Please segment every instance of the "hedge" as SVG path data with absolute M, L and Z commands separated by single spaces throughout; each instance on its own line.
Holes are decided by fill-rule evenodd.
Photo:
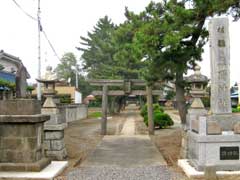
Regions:
M 164 113 L 164 109 L 157 104 L 153 104 L 153 117 L 154 125 L 155 127 L 159 127 L 160 129 L 169 127 L 170 126 L 174 125 L 174 123 L 170 116 L 166 113 Z M 148 118 L 147 105 L 144 105 L 141 110 L 141 115 L 144 119 L 144 123 L 148 126 Z

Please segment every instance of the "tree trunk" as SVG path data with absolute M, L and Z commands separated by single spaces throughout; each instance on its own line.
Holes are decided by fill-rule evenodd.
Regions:
M 185 94 L 183 78 L 183 71 L 182 73 L 181 71 L 176 73 L 176 83 L 175 81 L 176 89 L 176 100 L 177 106 L 181 120 L 182 125 L 185 125 L 186 123 L 186 117 L 187 111 L 185 99 Z
M 176 83 L 175 81 L 176 89 L 176 96 L 177 106 L 181 120 L 182 128 L 182 138 L 180 154 L 180 158 L 186 159 L 187 158 L 188 146 L 188 135 L 186 131 L 185 132 L 186 121 L 187 107 L 186 109 L 185 93 L 183 77 L 183 72 L 180 71 L 176 73 Z

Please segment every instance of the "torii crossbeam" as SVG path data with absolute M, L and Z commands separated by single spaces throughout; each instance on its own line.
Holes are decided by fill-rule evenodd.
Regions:
M 108 96 L 117 96 L 132 95 L 147 96 L 148 112 L 148 124 L 149 134 L 154 134 L 153 112 L 152 101 L 152 95 L 160 95 L 162 92 L 162 90 L 152 90 L 152 87 L 159 86 L 163 86 L 163 82 L 157 82 L 151 87 L 147 85 L 146 81 L 137 79 L 123 80 L 113 80 L 103 79 L 100 79 L 96 80 L 88 80 L 89 84 L 93 86 L 102 86 L 102 91 L 93 91 L 92 94 L 96 96 L 102 96 L 102 113 L 101 130 L 101 134 L 106 136 L 107 132 L 107 112 L 108 100 Z M 123 90 L 108 90 L 109 85 L 110 86 L 114 86 L 123 87 Z M 146 90 L 132 90 L 132 86 L 142 86 L 146 87 Z

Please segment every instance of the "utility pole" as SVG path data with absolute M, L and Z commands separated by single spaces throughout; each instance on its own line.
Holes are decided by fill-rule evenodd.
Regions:
M 40 0 L 38 0 L 38 9 L 37 13 L 38 27 L 38 79 L 42 78 L 41 77 L 41 33 L 42 29 L 40 19 L 40 12 L 41 14 L 40 7 Z M 38 81 L 37 86 L 37 99 L 40 100 L 41 100 L 41 85 Z
M 78 74 L 77 65 L 76 68 L 76 81 L 75 84 L 77 90 L 78 88 Z

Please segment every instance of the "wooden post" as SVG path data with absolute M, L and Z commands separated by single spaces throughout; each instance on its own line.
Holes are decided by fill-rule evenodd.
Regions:
M 147 89 L 147 101 L 148 117 L 148 127 L 149 133 L 150 135 L 154 135 L 154 128 L 153 113 L 153 106 L 152 91 L 152 87 L 148 86 L 147 85 L 146 91 Z
M 102 114 L 101 129 L 101 135 L 106 135 L 107 133 L 107 115 L 108 99 L 108 86 L 106 85 L 103 86 L 102 101 Z

